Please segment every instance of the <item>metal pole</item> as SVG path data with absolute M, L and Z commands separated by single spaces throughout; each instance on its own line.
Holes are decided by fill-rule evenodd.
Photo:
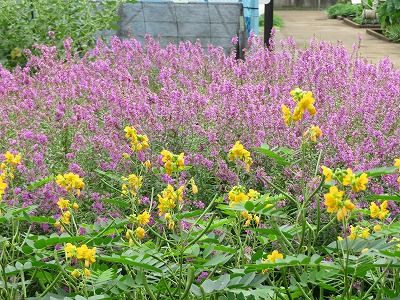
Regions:
M 271 32 L 273 25 L 273 0 L 270 0 L 269 3 L 265 4 L 264 11 L 264 43 L 268 48 L 269 46 L 269 41 L 271 36 Z

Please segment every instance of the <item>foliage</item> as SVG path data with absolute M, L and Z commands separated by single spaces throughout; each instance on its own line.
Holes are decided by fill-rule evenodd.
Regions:
M 398 0 L 388 0 L 379 4 L 378 10 L 378 14 L 381 25 L 381 26 L 384 30 L 387 26 L 392 25 L 399 24 L 400 22 L 400 1 Z
M 362 14 L 362 6 L 360 5 L 354 5 L 350 3 L 337 3 L 327 8 L 327 13 L 330 18 L 335 18 L 339 16 L 348 17 L 355 17 Z
M 106 30 L 115 29 L 118 21 L 117 9 L 121 3 L 126 2 L 125 0 L 106 0 L 101 2 L 89 0 L 70 1 L 58 0 L 2 0 L 0 3 L 0 63 L 9 67 L 13 67 L 18 64 L 24 64 L 26 60 L 24 49 L 34 50 L 34 45 L 55 42 L 57 49 L 63 49 L 63 40 L 69 37 L 75 41 L 72 45 L 74 50 L 83 53 L 95 44 L 96 37 L 103 33 L 99 31 Z
M 400 24 L 395 24 L 387 26 L 384 29 L 384 34 L 391 40 L 395 42 L 400 42 Z
M 284 22 L 282 18 L 282 17 L 278 16 L 280 15 L 274 14 L 273 17 L 273 26 L 279 28 L 283 27 L 284 26 Z M 259 25 L 260 27 L 264 27 L 264 14 L 259 16 Z

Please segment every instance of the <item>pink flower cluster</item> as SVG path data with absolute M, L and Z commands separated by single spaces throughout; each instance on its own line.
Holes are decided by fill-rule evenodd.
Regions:
M 265 142 L 270 145 L 296 147 L 301 139 L 301 127 L 286 128 L 280 114 L 281 104 L 291 103 L 289 92 L 296 87 L 312 91 L 316 100 L 317 113 L 312 122 L 322 128 L 323 136 L 319 146 L 324 152 L 326 166 L 347 166 L 357 170 L 392 164 L 392 159 L 400 154 L 400 71 L 393 68 L 391 62 L 385 59 L 375 65 L 350 53 L 341 45 L 312 41 L 307 49 L 298 48 L 293 40 L 282 41 L 280 46 L 271 51 L 254 41 L 247 51 L 245 60 L 235 60 L 235 54 L 226 55 L 221 48 L 211 47 L 204 51 L 200 45 L 187 42 L 162 48 L 150 37 L 143 46 L 138 41 L 113 38 L 108 45 L 99 40 L 96 47 L 81 58 L 70 52 L 66 41 L 66 57 L 60 59 L 54 47 L 40 46 L 42 54 L 37 56 L 27 53 L 30 57 L 26 67 L 10 71 L 0 67 L 0 151 L 15 150 L 21 152 L 25 159 L 20 171 L 28 182 L 67 169 L 88 177 L 94 169 L 113 170 L 124 166 L 122 154 L 129 151 L 129 146 L 124 137 L 124 127 L 130 124 L 149 137 L 152 145 L 166 145 L 171 151 L 187 153 L 189 164 L 202 166 L 228 182 L 236 180 L 236 175 L 227 169 L 226 154 L 233 143 L 239 139 L 250 149 Z M 36 196 L 43 200 L 51 198 L 51 190 L 48 195 Z M 32 202 L 32 196 L 26 195 L 27 201 Z

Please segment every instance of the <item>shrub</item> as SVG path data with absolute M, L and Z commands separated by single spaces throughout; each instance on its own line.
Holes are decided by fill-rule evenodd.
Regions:
M 284 22 L 282 18 L 278 15 L 274 14 L 273 19 L 273 26 L 276 27 L 280 28 L 284 26 Z M 264 15 L 261 15 L 259 19 L 259 26 L 262 27 L 264 26 Z
M 338 3 L 331 6 L 327 9 L 327 13 L 329 17 L 334 18 L 338 16 L 349 17 L 356 17 L 357 15 L 361 15 L 362 11 L 362 6 L 360 5 L 354 5 L 350 3 Z
M 32 50 L 35 44 L 41 44 L 56 41 L 56 46 L 61 50 L 63 45 L 62 42 L 65 38 L 70 37 L 74 39 L 73 48 L 81 53 L 95 45 L 96 36 L 99 36 L 102 30 L 106 30 L 115 29 L 118 21 L 117 8 L 126 0 L 106 0 L 101 2 L 89 0 L 70 1 L 56 0 L 2 0 L 0 3 L 0 63 L 6 66 L 11 67 L 26 62 L 26 58 L 23 52 L 25 48 Z
M 400 24 L 393 24 L 395 25 L 390 25 L 384 28 L 384 34 L 391 40 L 395 42 L 400 42 Z

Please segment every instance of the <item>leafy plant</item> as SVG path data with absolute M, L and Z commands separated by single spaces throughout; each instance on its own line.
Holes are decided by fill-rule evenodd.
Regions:
M 391 40 L 395 42 L 400 42 L 400 24 L 392 24 L 394 25 L 389 25 L 384 28 L 384 34 Z
M 83 53 L 89 48 L 93 46 L 97 37 L 102 35 L 107 30 L 116 29 L 118 18 L 117 10 L 120 5 L 125 2 L 132 2 L 129 0 L 108 0 L 102 1 L 82 0 L 74 1 L 52 0 L 2 0 L 0 3 L 0 63 L 9 67 L 13 67 L 19 64 L 23 64 L 27 61 L 24 53 L 24 49 L 29 49 L 34 51 L 34 44 L 54 44 L 59 49 L 63 49 L 63 40 L 71 37 L 74 41 L 71 46 L 79 53 Z
M 348 17 L 356 17 L 357 15 L 361 15 L 362 11 L 362 6 L 360 5 L 354 5 L 350 3 L 338 3 L 331 6 L 327 9 L 327 13 L 330 18 L 335 18 L 339 16 Z
M 387 0 L 379 5 L 378 10 L 378 14 L 382 29 L 383 28 L 387 26 L 396 24 L 400 23 L 400 0 Z

